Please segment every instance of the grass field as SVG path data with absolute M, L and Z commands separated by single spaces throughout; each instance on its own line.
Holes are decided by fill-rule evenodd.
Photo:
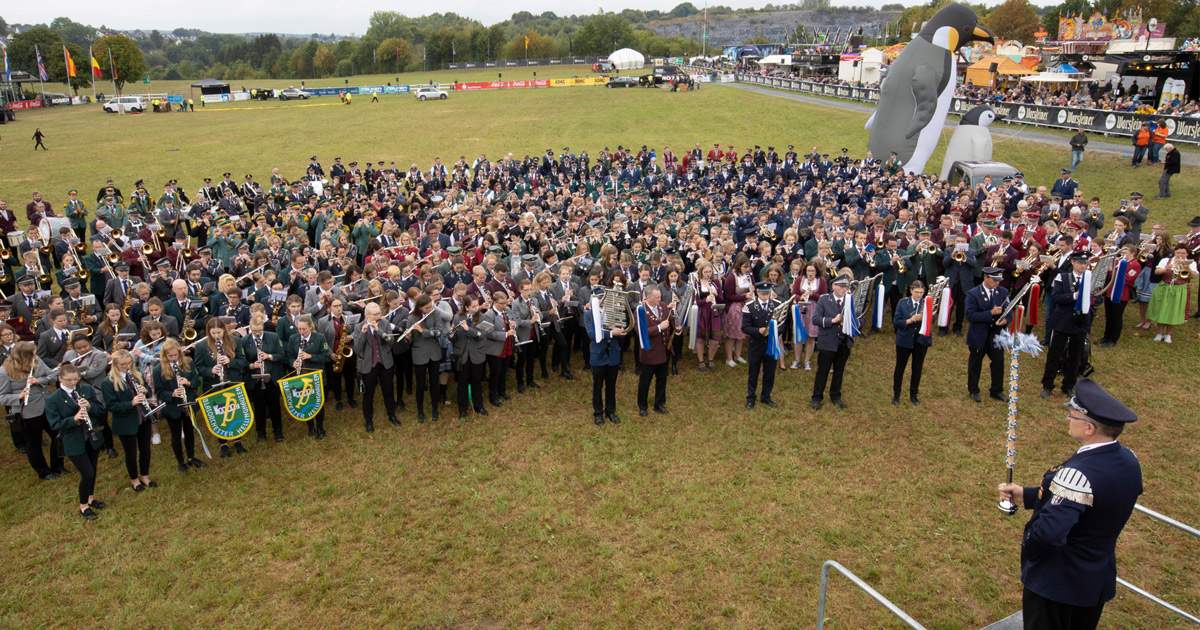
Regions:
M 71 515 L 76 477 L 39 483 L 20 454 L 0 445 L 0 520 L 5 526 L 0 627 L 128 628 L 132 627 L 697 628 L 795 628 L 814 623 L 819 566 L 838 559 L 931 629 L 975 629 L 1019 609 L 1018 547 L 1026 512 L 1008 519 L 997 512 L 995 487 L 1003 478 L 1005 408 L 998 403 L 973 404 L 965 395 L 966 350 L 960 338 L 935 338 L 918 407 L 890 405 L 891 335 L 875 335 L 856 344 L 847 369 L 848 411 L 808 409 L 812 372 L 782 371 L 776 378 L 777 409 L 743 410 L 745 368 L 699 374 L 687 359 L 669 385 L 671 416 L 637 419 L 632 370 L 618 384 L 622 425 L 597 428 L 590 423 L 590 380 L 557 381 L 475 421 L 418 424 L 405 414 L 403 426 L 365 434 L 355 410 L 329 413 L 330 440 L 312 443 L 292 421 L 285 444 L 250 444 L 251 453 L 178 476 L 167 444 L 155 447 L 152 474 L 162 487 L 139 495 L 128 490 L 121 461 L 102 459 L 97 495 L 111 505 L 94 524 Z M 141 176 L 154 188 L 175 177 L 189 190 L 226 170 L 264 180 L 273 166 L 294 177 L 311 156 L 420 164 L 480 154 L 645 145 L 679 149 L 712 142 L 862 152 L 866 139 L 861 114 L 706 85 L 698 93 L 570 88 L 452 94 L 446 102 L 418 103 L 410 96 L 384 96 L 381 103 L 310 107 L 294 102 L 242 109 L 240 103 L 173 115 L 112 116 L 84 106 L 22 113 L 18 124 L 1 127 L 0 196 L 18 211 L 35 187 L 59 205 L 71 186 L 91 194 L 111 174 L 125 190 Z M 1122 440 L 1139 454 L 1146 481 L 1142 504 L 1189 523 L 1200 521 L 1196 399 L 1197 325 L 1189 322 L 1168 347 L 1127 331 L 1119 347 L 1095 351 L 1096 376 L 1142 416 Z M 1196 541 L 1135 514 L 1117 547 L 1120 575 L 1193 612 L 1200 607 Z M 1029 485 L 1073 451 L 1058 395 L 1046 402 L 1036 396 L 1042 361 L 1024 356 L 1017 478 Z M 1130 170 L 1121 159 L 1090 155 L 1077 172 L 1085 193 L 1101 195 L 1107 209 L 1134 189 L 1153 195 L 1156 169 Z M 869 599 L 835 576 L 827 612 L 831 628 L 899 627 Z M 995 153 L 1039 182 L 1051 182 L 1067 157 L 1066 149 L 997 137 Z M 1122 590 L 1107 612 L 1103 627 L 1139 629 L 1186 627 L 1151 603 Z M 1200 187 L 1186 169 L 1168 202 L 1149 202 L 1151 217 L 1182 233 Z M 29 152 L 35 125 L 48 134 L 49 152 Z M 439 78 L 473 80 L 467 74 L 439 73 Z

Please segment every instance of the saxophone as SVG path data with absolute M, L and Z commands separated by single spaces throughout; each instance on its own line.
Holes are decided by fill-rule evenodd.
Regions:
M 343 327 L 343 331 L 336 344 L 334 353 L 336 358 L 331 370 L 336 373 L 341 373 L 344 367 L 344 363 L 348 358 L 352 357 L 354 353 L 353 349 L 349 347 L 349 341 L 350 335 L 348 330 Z

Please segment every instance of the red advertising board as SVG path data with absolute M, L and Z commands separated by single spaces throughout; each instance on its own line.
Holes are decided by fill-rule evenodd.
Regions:
M 19 110 L 40 108 L 44 105 L 41 100 L 27 100 L 23 101 L 19 101 L 9 102 L 7 105 L 8 109 L 13 110 Z

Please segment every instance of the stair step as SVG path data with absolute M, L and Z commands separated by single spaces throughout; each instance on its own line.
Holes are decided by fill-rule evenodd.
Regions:
M 983 630 L 1023 630 L 1023 613 L 1019 611 L 1010 616 L 993 623 L 982 629 Z

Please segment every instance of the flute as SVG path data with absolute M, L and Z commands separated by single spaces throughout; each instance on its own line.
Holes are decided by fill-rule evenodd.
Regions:
M 425 315 L 419 320 L 410 326 L 405 332 L 401 334 L 399 338 L 404 338 L 415 329 L 415 327 L 419 325 L 425 321 L 429 316 L 436 312 L 436 308 Z

